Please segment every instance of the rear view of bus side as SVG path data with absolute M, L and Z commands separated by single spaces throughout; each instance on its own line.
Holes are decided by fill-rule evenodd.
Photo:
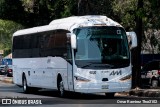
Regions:
M 131 59 L 130 48 L 134 48 L 137 44 L 136 35 L 132 33 L 128 33 L 131 39 L 132 44 L 129 47 L 128 38 L 126 32 L 122 26 L 116 22 L 105 16 L 94 16 L 76 16 L 60 19 L 54 20 L 48 25 L 36 27 L 31 28 L 18 31 L 13 34 L 13 44 L 12 48 L 13 60 L 13 79 L 14 83 L 18 85 L 23 87 L 24 92 L 27 93 L 34 89 L 44 88 L 53 89 L 57 89 L 60 96 L 64 96 L 67 90 L 68 91 L 84 93 L 106 93 L 107 96 L 114 96 L 114 92 L 119 92 L 126 91 L 131 89 L 131 77 L 132 73 L 131 64 Z

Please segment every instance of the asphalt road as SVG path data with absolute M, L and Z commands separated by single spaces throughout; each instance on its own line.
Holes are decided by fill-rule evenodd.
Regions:
M 25 106 L 31 106 L 51 107 L 55 106 L 53 107 L 100 107 L 98 106 L 105 107 L 140 107 L 138 106 L 145 107 L 151 107 L 151 106 L 155 107 L 159 107 L 160 105 L 160 103 L 158 104 L 132 104 L 130 103 L 122 104 L 128 101 L 139 101 L 136 103 L 138 103 L 143 100 L 139 100 L 138 97 L 122 96 L 116 96 L 114 99 L 106 98 L 106 96 L 102 94 L 84 94 L 74 93 L 70 93 L 67 97 L 63 98 L 58 97 L 57 91 L 49 90 L 44 90 L 44 89 L 32 94 L 24 94 L 22 88 L 19 87 L 13 84 L 4 83 L 0 82 L 0 102 L 0 106 L 16 106 L 23 107 L 24 105 L 21 105 L 22 101 L 25 105 Z M 12 105 L 2 105 L 2 99 L 11 99 Z M 38 104 L 29 105 L 27 104 L 31 101 L 37 101 Z M 154 99 L 148 99 L 154 101 L 152 102 L 155 103 L 156 103 Z M 145 99 L 142 99 L 147 101 L 149 100 L 144 98 Z M 18 102 L 18 100 L 20 101 L 21 99 L 21 102 Z M 18 104 L 18 105 L 15 104 L 19 103 Z

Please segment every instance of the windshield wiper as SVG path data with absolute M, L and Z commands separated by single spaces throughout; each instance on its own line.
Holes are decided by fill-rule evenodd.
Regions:
M 113 68 L 115 66 L 110 64 L 106 64 L 94 63 L 90 63 L 88 64 L 87 64 L 81 67 L 81 68 L 85 68 L 90 66 L 93 65 L 93 67 L 104 68 Z
M 107 68 L 113 68 L 114 66 L 115 65 L 107 64 L 98 64 L 93 67 Z
M 94 63 L 90 63 L 88 64 L 87 64 L 81 67 L 81 68 L 85 68 L 88 67 Z

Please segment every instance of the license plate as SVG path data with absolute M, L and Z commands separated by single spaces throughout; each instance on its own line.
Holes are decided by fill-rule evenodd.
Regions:
M 109 85 L 102 85 L 102 89 L 108 89 Z

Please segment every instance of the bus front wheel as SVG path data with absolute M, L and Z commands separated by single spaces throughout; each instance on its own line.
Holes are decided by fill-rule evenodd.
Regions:
M 63 80 L 60 80 L 58 83 L 58 89 L 60 97 L 64 97 L 65 95 L 64 85 Z
M 114 98 L 115 93 L 105 93 L 106 97 L 109 98 Z

